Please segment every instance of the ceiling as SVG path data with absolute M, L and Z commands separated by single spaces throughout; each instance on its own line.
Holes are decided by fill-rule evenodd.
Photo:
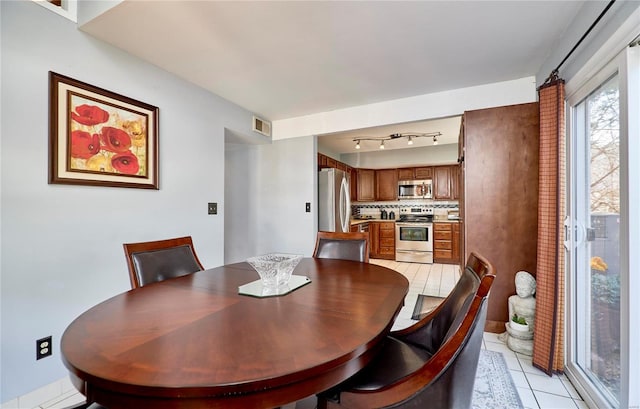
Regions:
M 350 153 L 376 151 L 380 151 L 380 141 L 361 141 L 359 150 L 355 148 L 354 138 L 371 137 L 375 138 L 384 137 L 398 133 L 425 133 L 438 132 L 443 134 L 437 137 L 438 145 L 457 144 L 461 125 L 461 116 L 454 117 L 389 125 L 336 133 L 326 134 L 318 136 L 318 145 L 336 153 Z M 407 138 L 402 138 L 385 141 L 385 150 L 401 149 L 434 146 L 433 139 L 428 137 L 413 138 L 413 144 L 409 147 Z
M 125 0 L 81 27 L 83 31 L 114 45 L 272 121 L 430 93 L 521 78 L 536 74 L 553 47 L 585 1 L 223 1 L 143 1 Z

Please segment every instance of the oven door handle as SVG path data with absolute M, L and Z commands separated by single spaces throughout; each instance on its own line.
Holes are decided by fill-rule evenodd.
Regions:
M 430 253 L 433 251 L 428 251 L 412 250 L 408 250 L 396 249 L 396 252 L 399 253 L 418 254 Z

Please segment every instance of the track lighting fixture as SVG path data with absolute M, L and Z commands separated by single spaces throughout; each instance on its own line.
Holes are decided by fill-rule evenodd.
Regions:
M 407 138 L 407 145 L 414 145 L 414 138 L 427 137 L 433 138 L 433 145 L 438 145 L 437 136 L 443 135 L 439 132 L 431 132 L 429 133 L 398 133 L 392 134 L 388 136 L 378 137 L 358 137 L 353 139 L 353 142 L 355 142 L 355 149 L 361 149 L 360 141 L 380 141 L 379 149 L 385 149 L 385 141 L 389 141 L 401 138 Z

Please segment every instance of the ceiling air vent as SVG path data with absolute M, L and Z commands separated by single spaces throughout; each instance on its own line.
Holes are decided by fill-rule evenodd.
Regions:
M 266 136 L 271 136 L 271 123 L 255 116 L 253 116 L 253 130 Z

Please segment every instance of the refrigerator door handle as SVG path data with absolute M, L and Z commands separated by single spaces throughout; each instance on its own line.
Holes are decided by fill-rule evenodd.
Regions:
M 349 227 L 350 221 L 349 214 L 350 204 L 349 189 L 346 176 L 341 180 L 340 195 L 340 211 L 339 209 L 342 232 L 349 232 Z

